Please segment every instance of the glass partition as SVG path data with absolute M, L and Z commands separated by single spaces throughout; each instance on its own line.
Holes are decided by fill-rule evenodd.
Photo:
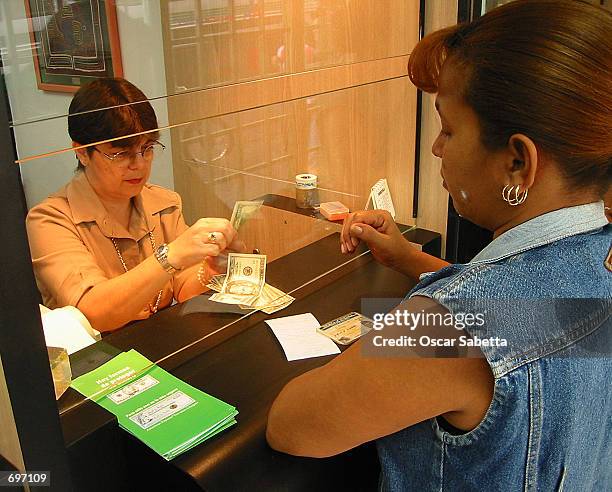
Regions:
M 220 86 L 409 54 L 418 36 L 418 5 L 400 0 L 381 2 L 370 0 L 347 2 L 343 0 L 3 0 L 0 4 L 0 35 L 3 69 L 11 103 L 13 121 L 15 125 L 67 114 L 65 99 L 81 85 L 99 76 L 122 76 L 135 83 L 152 99 Z M 45 95 L 35 92 L 41 85 L 46 87 Z
M 413 223 L 417 94 L 406 75 L 407 56 L 418 37 L 418 6 L 415 2 L 267 0 L 86 1 L 10 0 L 0 3 L 3 73 L 12 115 L 12 124 L 27 205 L 30 209 L 76 177 L 77 160 L 67 131 L 69 106 L 74 91 L 99 75 L 100 66 L 131 81 L 145 93 L 157 116 L 159 139 L 166 149 L 155 156 L 149 182 L 179 193 L 187 226 L 204 217 L 231 218 L 236 201 L 260 201 L 261 206 L 238 231 L 247 251 L 267 255 L 266 282 L 282 291 L 270 303 L 287 294 L 299 298 L 301 292 L 361 257 L 365 248 L 352 255 L 341 254 L 338 234 L 343 222 L 326 220 L 316 206 L 303 210 L 296 205 L 296 174 L 317 175 L 316 203 L 339 201 L 352 211 L 366 207 L 373 184 L 386 177 L 396 212 L 396 221 L 409 229 Z M 233 307 L 212 312 L 207 295 L 157 312 L 146 323 L 172 324 L 174 330 L 183 330 L 180 337 L 169 336 L 146 356 L 161 365 L 210 340 L 219 343 L 221 334 L 235 333 L 247 317 L 262 315 L 262 311 Z M 129 349 L 141 325 L 138 321 L 116 331 L 71 359 L 78 371 L 104 361 L 119 351 Z M 59 400 L 63 411 L 80 404 L 82 399 Z M 186 315 L 203 321 L 182 327 Z M 101 59 L 96 51 L 98 39 L 103 47 Z M 93 148 L 109 142 L 102 140 L 88 145 Z M 124 261 L 120 256 L 113 267 L 119 269 Z M 106 109 L 87 112 L 93 118 Z M 145 237 L 142 247 L 151 252 Z

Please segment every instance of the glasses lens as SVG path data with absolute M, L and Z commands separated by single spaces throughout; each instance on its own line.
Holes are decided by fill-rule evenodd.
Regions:
M 131 153 L 128 151 L 123 151 L 113 154 L 112 155 L 112 162 L 117 165 L 120 166 L 128 165 L 132 157 Z
M 148 160 L 153 159 L 154 155 L 158 155 L 159 157 L 163 151 L 163 147 L 158 143 L 154 143 L 142 150 L 142 154 L 144 158 Z

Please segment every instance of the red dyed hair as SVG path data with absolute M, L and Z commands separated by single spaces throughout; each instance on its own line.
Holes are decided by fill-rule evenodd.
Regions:
M 612 13 L 600 7 L 576 0 L 518 0 L 495 9 L 473 22 L 449 27 L 428 35 L 417 44 L 410 57 L 408 69 L 410 78 L 416 86 L 427 92 L 437 92 L 441 67 L 449 59 L 466 75 L 462 94 L 466 102 L 476 113 L 480 122 L 482 143 L 491 150 L 506 146 L 511 134 L 523 133 L 532 139 L 541 151 L 555 159 L 570 184 L 575 187 L 598 187 L 603 194 L 610 186 L 612 171 Z

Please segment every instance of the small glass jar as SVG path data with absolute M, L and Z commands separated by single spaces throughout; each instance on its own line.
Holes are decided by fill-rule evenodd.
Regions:
M 296 206 L 303 209 L 314 208 L 315 206 L 317 183 L 317 176 L 313 174 L 300 174 L 295 177 L 296 193 Z

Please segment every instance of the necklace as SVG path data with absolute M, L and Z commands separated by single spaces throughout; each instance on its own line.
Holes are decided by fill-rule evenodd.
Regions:
M 124 269 L 125 272 L 128 272 L 128 269 L 122 256 L 114 237 L 111 237 L 111 240 L 114 246 L 116 252 Z M 153 306 L 149 303 L 150 310 L 154 315 L 158 310 L 160 301 L 163 293 L 163 289 L 158 292 L 155 304 Z M 149 238 L 153 251 L 157 250 L 155 240 L 153 234 L 149 229 L 148 234 Z

